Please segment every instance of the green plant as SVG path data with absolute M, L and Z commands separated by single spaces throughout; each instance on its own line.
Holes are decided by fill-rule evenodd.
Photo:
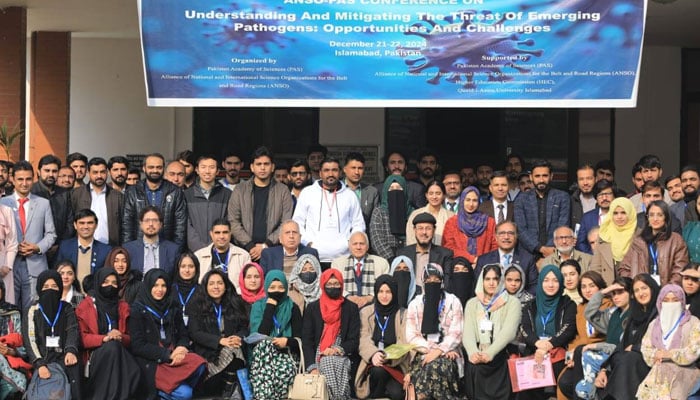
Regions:
M 21 127 L 21 121 L 18 121 L 11 129 L 7 124 L 6 118 L 0 126 L 0 145 L 4 148 L 7 160 L 10 160 L 10 150 L 15 140 L 19 138 L 24 135 L 25 131 Z

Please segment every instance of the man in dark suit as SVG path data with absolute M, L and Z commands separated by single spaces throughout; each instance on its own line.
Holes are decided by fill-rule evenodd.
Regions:
M 490 180 L 489 190 L 491 194 L 491 199 L 485 201 L 480 204 L 479 209 L 482 212 L 492 217 L 498 223 L 505 221 L 513 221 L 514 211 L 514 207 L 513 202 L 508 201 L 508 191 L 509 186 L 507 173 L 504 171 L 495 171 Z
M 159 209 L 154 206 L 146 206 L 139 214 L 138 218 L 140 222 L 141 238 L 125 243 L 123 246 L 129 254 L 131 263 L 131 269 L 137 270 L 145 274 L 149 270 L 155 268 L 162 269 L 172 277 L 175 267 L 175 263 L 180 254 L 180 246 L 171 241 L 159 238 L 159 232 L 163 225 L 163 217 Z
M 432 244 L 433 237 L 435 232 L 436 219 L 431 214 L 426 212 L 417 215 L 413 221 L 414 229 L 417 243 L 413 245 L 407 246 L 402 248 L 397 251 L 397 257 L 402 255 L 407 257 L 412 260 L 414 266 L 416 281 L 416 285 L 422 288 L 423 284 L 422 277 L 425 266 L 429 263 L 436 263 L 443 267 L 443 270 L 448 270 L 448 266 L 452 265 L 453 254 L 452 250 Z M 449 275 L 446 274 L 444 279 L 445 287 L 449 287 Z
M 318 258 L 318 252 L 316 249 L 302 245 L 299 225 L 292 219 L 286 221 L 281 225 L 279 238 L 281 245 L 266 248 L 262 252 L 260 263 L 266 275 L 270 270 L 283 270 L 288 278 L 296 261 L 301 255 L 310 254 Z
M 81 284 L 87 275 L 94 274 L 96 270 L 104 266 L 105 261 L 108 254 L 111 250 L 111 246 L 105 243 L 96 240 L 94 236 L 99 223 L 105 223 L 104 221 L 99 222 L 96 214 L 90 208 L 84 208 L 76 212 L 74 216 L 74 227 L 77 233 L 77 237 L 63 240 L 60 244 L 57 253 L 55 266 L 59 263 L 66 260 L 71 261 L 76 268 L 76 278 Z
M 344 180 L 346 187 L 356 194 L 360 203 L 362 213 L 366 227 L 369 227 L 373 210 L 379 205 L 379 191 L 373 186 L 362 183 L 364 172 L 365 158 L 361 153 L 351 152 L 346 155 L 343 172 L 345 176 Z
M 545 160 L 539 160 L 533 163 L 531 174 L 531 179 L 536 189 L 519 195 L 515 201 L 514 214 L 514 220 L 520 232 L 520 246 L 529 252 L 537 258 L 543 258 L 552 254 L 555 250 L 553 239 L 554 230 L 562 225 L 570 226 L 570 197 L 567 192 L 550 187 L 552 172 L 551 164 Z
M 536 291 L 538 276 L 538 271 L 533 257 L 527 252 L 517 247 L 518 239 L 518 230 L 516 225 L 510 221 L 506 221 L 496 225 L 496 237 L 498 249 L 482 255 L 478 258 L 475 270 L 475 277 L 479 276 L 483 267 L 489 264 L 502 264 L 504 272 L 511 264 L 516 264 L 520 266 L 524 273 L 524 281 L 522 284 L 526 291 L 534 295 Z

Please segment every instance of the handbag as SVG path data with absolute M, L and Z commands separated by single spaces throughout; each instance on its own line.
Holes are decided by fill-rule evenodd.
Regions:
M 288 400 L 329 400 L 329 396 L 325 376 L 318 374 L 311 374 L 305 373 L 305 363 L 303 350 L 301 340 L 296 338 L 299 344 L 300 354 L 300 361 L 297 373 L 292 384 L 289 389 Z

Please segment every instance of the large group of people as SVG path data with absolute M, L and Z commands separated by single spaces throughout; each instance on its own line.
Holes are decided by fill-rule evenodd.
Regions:
M 385 155 L 386 180 L 368 185 L 363 181 L 365 157 L 351 152 L 342 161 L 328 156 L 324 146 L 313 146 L 306 157 L 288 166 L 277 165 L 271 150 L 259 146 L 247 161 L 233 152 L 221 158 L 184 151 L 168 163 L 161 154 L 147 154 L 140 169 L 131 168 L 126 157 L 99 158 L 70 153 L 65 164 L 53 154 L 40 158 L 37 170 L 27 161 L 0 164 L 0 399 L 43 398 L 49 390 L 73 399 L 189 399 L 199 396 L 233 399 L 286 400 L 297 371 L 324 376 L 329 398 L 452 399 L 688 399 L 700 390 L 700 213 L 698 168 L 690 165 L 663 181 L 659 157 L 644 155 L 631 171 L 636 191 L 627 196 L 615 183 L 615 166 L 607 160 L 578 168 L 571 193 L 554 187 L 552 166 L 545 160 L 525 160 L 511 153 L 500 170 L 487 164 L 442 171 L 437 153 L 425 151 L 417 156 L 417 179 L 408 179 L 406 155 L 394 150 Z M 519 364 L 510 359 L 531 359 L 537 369 L 551 368 L 554 385 L 522 388 L 513 380 Z M 252 175 L 245 181 L 239 172 L 247 164 Z

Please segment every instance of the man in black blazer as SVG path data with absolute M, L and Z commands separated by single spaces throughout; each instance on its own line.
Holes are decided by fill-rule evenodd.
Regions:
M 130 268 L 144 273 L 153 268 L 163 269 L 171 278 L 174 277 L 175 265 L 176 261 L 180 254 L 180 246 L 173 242 L 159 237 L 159 233 L 163 225 L 163 215 L 157 207 L 153 206 L 146 206 L 139 214 L 141 238 L 125 243 L 123 246 L 129 254 L 131 264 Z
M 405 256 L 412 260 L 414 267 L 416 281 L 416 285 L 422 288 L 423 284 L 422 277 L 425 266 L 429 263 L 436 263 L 443 267 L 444 271 L 451 270 L 453 255 L 453 251 L 441 246 L 433 245 L 432 242 L 435 230 L 436 220 L 431 214 L 426 212 L 417 215 L 413 221 L 414 229 L 417 243 L 413 245 L 407 246 L 402 248 L 397 251 L 397 256 Z M 449 274 L 445 273 L 444 286 L 449 288 Z
M 527 251 L 517 248 L 518 234 L 517 226 L 512 222 L 506 221 L 496 225 L 496 238 L 498 249 L 482 255 L 478 257 L 474 281 L 476 282 L 484 266 L 490 264 L 502 264 L 504 272 L 511 264 L 516 264 L 520 266 L 524 273 L 524 282 L 522 283 L 527 291 L 534 295 L 536 291 L 538 276 L 538 271 L 533 257 Z
M 479 207 L 480 211 L 492 217 L 497 223 L 505 221 L 513 221 L 514 211 L 514 206 L 512 201 L 508 201 L 508 178 L 506 172 L 502 171 L 495 171 L 490 180 L 489 190 L 491 194 L 491 198 L 481 203 Z
M 270 270 L 283 270 L 288 279 L 294 264 L 299 257 L 305 254 L 310 254 L 314 256 L 318 259 L 318 250 L 301 244 L 301 237 L 299 225 L 295 221 L 290 219 L 282 223 L 280 227 L 280 233 L 279 238 L 281 245 L 266 248 L 262 251 L 260 263 L 266 275 Z M 286 262 L 287 268 L 284 267 Z

